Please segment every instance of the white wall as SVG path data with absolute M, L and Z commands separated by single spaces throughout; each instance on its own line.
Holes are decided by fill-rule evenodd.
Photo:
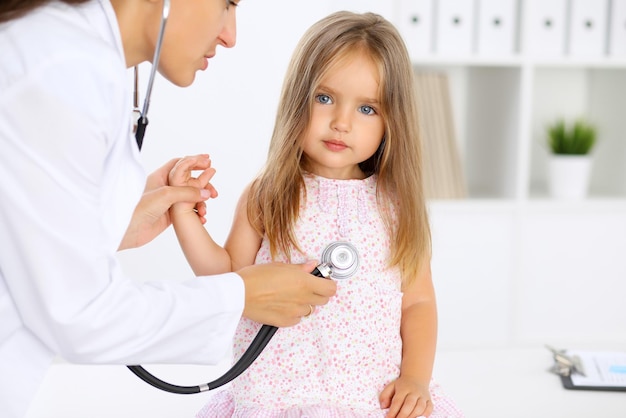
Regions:
M 518 196 L 527 196 L 527 191 L 515 190 L 515 184 L 526 184 L 526 179 L 506 182 L 507 190 L 499 191 L 495 199 L 472 198 L 467 201 L 435 202 L 430 206 L 433 229 L 433 271 L 440 312 L 439 348 L 459 348 L 557 345 L 626 343 L 626 306 L 621 302 L 626 291 L 626 262 L 620 255 L 626 251 L 626 202 L 623 198 L 560 206 L 548 201 L 519 201 Z M 221 196 L 209 203 L 207 228 L 218 242 L 223 242 L 229 230 L 235 205 L 244 186 L 252 179 L 264 162 L 284 73 L 294 47 L 308 26 L 332 11 L 345 7 L 358 10 L 369 8 L 393 19 L 393 2 L 378 0 L 330 0 L 295 3 L 287 0 L 243 1 L 238 9 L 238 42 L 234 50 L 219 49 L 207 72 L 198 74 L 194 85 L 186 89 L 177 88 L 158 78 L 153 93 L 143 155 L 146 168 L 151 171 L 171 158 L 198 153 L 210 153 L 217 172 L 213 182 Z M 140 280 L 159 278 L 182 279 L 192 275 L 172 232 L 168 230 L 146 247 L 119 254 L 127 274 Z M 474 87 L 472 98 L 502 73 L 476 69 L 470 73 L 477 75 L 467 82 L 482 82 Z M 452 91 L 455 110 L 466 108 L 470 101 L 455 84 Z M 513 159 L 520 165 L 527 159 L 519 156 L 521 147 L 502 146 L 507 161 Z M 504 80 L 510 91 L 515 91 L 521 78 L 516 71 L 506 70 Z M 515 123 L 509 133 L 511 144 L 515 144 L 524 128 Z M 581 89 L 575 78 L 566 80 L 568 90 Z M 520 94 L 509 94 L 518 112 Z M 142 68 L 142 84 L 146 84 L 149 66 Z M 527 173 L 526 168 L 517 166 L 509 171 Z M 476 147 L 475 143 L 461 143 L 461 147 Z M 502 155 L 496 155 L 490 163 L 496 163 Z M 466 132 L 458 132 L 461 140 Z M 531 173 L 541 172 L 533 167 Z

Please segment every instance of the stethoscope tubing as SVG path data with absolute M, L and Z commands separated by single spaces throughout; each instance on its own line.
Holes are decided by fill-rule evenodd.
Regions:
M 207 391 L 215 389 L 228 383 L 236 378 L 248 368 L 257 358 L 279 328 L 269 325 L 263 325 L 249 347 L 239 360 L 225 373 L 214 381 L 208 383 L 195 386 L 181 386 L 172 384 L 164 381 L 151 374 L 140 365 L 132 366 L 127 366 L 135 375 L 154 387 L 167 392 L 178 394 L 193 394 Z
M 143 144 L 143 140 L 148 122 L 147 116 L 149 108 L 150 100 L 156 74 L 158 68 L 164 35 L 166 25 L 170 10 L 170 0 L 164 0 L 163 3 L 162 16 L 156 45 L 153 57 L 151 70 L 146 91 L 146 94 L 141 112 L 135 133 L 135 137 L 139 150 L 141 150 Z
M 253 363 L 270 341 L 278 329 L 277 327 L 271 325 L 263 324 L 248 348 L 235 364 L 223 375 L 211 382 L 195 386 L 181 386 L 172 384 L 164 381 L 151 374 L 140 365 L 127 366 L 133 373 L 145 382 L 161 390 L 172 393 L 179 394 L 193 394 L 207 391 L 215 389 L 228 383 L 236 378 L 240 375 Z M 330 270 L 324 262 L 311 272 L 314 276 L 328 278 Z

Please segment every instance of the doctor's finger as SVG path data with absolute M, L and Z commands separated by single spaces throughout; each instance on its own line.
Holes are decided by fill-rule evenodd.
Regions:
M 165 194 L 164 200 L 167 202 L 168 206 L 181 202 L 194 203 L 204 201 L 212 197 L 208 190 L 198 188 L 190 186 L 168 186 L 161 189 L 161 193 Z
M 307 278 L 306 285 L 313 295 L 320 297 L 325 298 L 326 302 L 322 303 L 325 304 L 329 298 L 335 295 L 336 291 L 336 283 L 333 279 L 321 278 L 310 275 L 312 276 Z
M 196 214 L 201 218 L 205 217 L 207 213 L 207 210 L 205 201 L 201 201 L 196 203 L 195 210 Z
M 218 195 L 217 189 L 210 183 L 207 183 L 204 187 L 204 189 L 208 191 L 210 196 L 210 198 L 216 198 Z
M 206 222 L 206 216 L 207 212 L 206 203 L 204 201 L 196 203 L 194 210 L 196 213 L 200 221 L 203 226 Z
M 309 294 L 309 295 L 303 298 L 302 298 L 308 305 L 312 305 L 313 307 L 326 305 L 329 301 L 330 297 L 318 295 L 316 294 Z
M 169 174 L 172 169 L 181 158 L 175 158 L 170 160 L 152 173 L 148 175 L 146 182 L 145 191 L 147 192 L 155 189 L 162 186 L 169 185 L 168 180 Z

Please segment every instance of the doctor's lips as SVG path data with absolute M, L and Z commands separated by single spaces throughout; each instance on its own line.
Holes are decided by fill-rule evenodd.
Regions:
M 324 143 L 327 148 L 332 151 L 341 151 L 349 147 L 342 141 L 334 140 L 325 140 Z
M 215 56 L 215 53 L 209 53 L 211 54 L 207 54 L 202 58 L 204 58 L 203 63 L 201 70 L 205 71 L 208 67 L 208 61 Z

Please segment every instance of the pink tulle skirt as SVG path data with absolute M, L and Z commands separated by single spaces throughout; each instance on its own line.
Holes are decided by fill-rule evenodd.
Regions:
M 332 406 L 320 405 L 295 406 L 284 410 L 264 409 L 253 407 L 245 407 L 239 406 L 235 408 L 234 398 L 230 390 L 226 389 L 216 393 L 198 413 L 195 418 L 384 418 L 388 410 L 362 411 Z M 429 418 L 464 418 L 464 415 L 454 402 L 445 396 L 438 385 L 431 386 L 431 396 L 435 407 Z

